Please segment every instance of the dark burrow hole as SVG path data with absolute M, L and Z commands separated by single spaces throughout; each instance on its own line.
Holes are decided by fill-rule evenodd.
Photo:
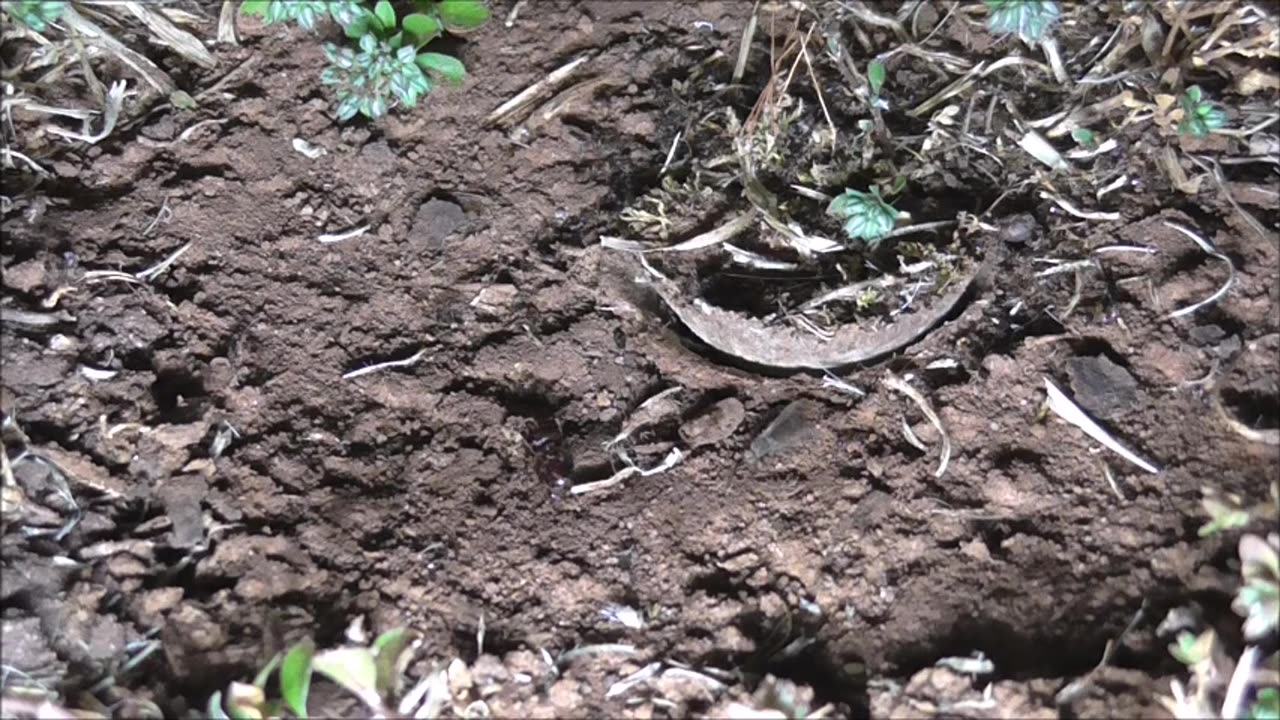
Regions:
M 1083 337 L 1081 338 L 1069 338 L 1067 341 L 1074 355 L 1081 357 L 1104 357 L 1119 366 L 1128 369 L 1130 365 L 1126 358 L 1115 350 L 1107 341 L 1097 338 Z
M 1226 388 L 1221 391 L 1222 402 L 1228 410 L 1234 414 L 1239 421 L 1256 430 L 1280 429 L 1280 395 L 1251 389 L 1239 390 Z
M 960 619 L 941 635 L 924 639 L 889 659 L 906 679 L 922 669 L 934 666 L 939 659 L 946 657 L 970 657 L 975 652 L 981 651 L 995 666 L 995 676 L 984 676 L 984 680 L 1004 679 L 1023 680 L 1046 677 L 1071 678 L 1083 675 L 1097 665 L 1107 641 L 1118 635 L 1132 615 L 1132 609 L 1117 612 L 1105 622 L 1079 623 L 1060 622 L 1055 628 L 1019 628 L 995 619 L 970 617 Z M 1045 653 L 1045 648 L 1054 648 L 1052 655 Z
M 715 652 L 716 657 L 702 658 L 703 664 L 739 668 L 743 674 L 743 682 L 753 693 L 767 675 L 789 680 L 814 690 L 812 710 L 829 703 L 844 707 L 852 717 L 866 717 L 869 712 L 865 664 L 856 658 L 843 657 L 819 637 L 823 619 L 797 613 L 780 620 L 768 617 L 757 610 L 741 615 L 734 624 L 760 649 L 751 655 L 744 657 Z
M 197 421 L 202 416 L 206 393 L 201 376 L 183 370 L 168 369 L 156 371 L 156 379 L 151 388 L 151 394 L 157 406 L 162 423 L 188 423 Z

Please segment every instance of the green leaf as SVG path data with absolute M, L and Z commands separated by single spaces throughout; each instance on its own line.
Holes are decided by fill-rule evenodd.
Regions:
M 401 660 L 411 648 L 415 640 L 414 634 L 404 627 L 385 632 L 378 637 L 373 645 L 377 674 L 377 691 L 382 698 L 393 698 L 398 694 L 400 677 L 402 667 Z
M 260 689 L 265 689 L 271 673 L 280 665 L 282 657 L 281 653 L 276 653 L 271 659 L 258 673 L 253 681 L 253 685 Z
M 206 709 L 206 715 L 212 720 L 231 720 L 222 705 L 222 691 L 215 691 L 209 699 Z
M 416 48 L 421 48 L 442 33 L 442 25 L 436 18 L 420 13 L 414 13 L 404 17 L 402 21 L 403 30 L 411 39 Z
M 476 0 L 441 0 L 436 6 L 436 10 L 448 29 L 453 30 L 467 30 L 477 28 L 490 18 L 490 12 L 483 2 Z
M 1257 694 L 1257 697 L 1250 711 L 1250 720 L 1280 720 L 1280 689 L 1271 687 L 1260 690 Z
M 380 24 L 383 31 L 388 33 L 395 29 L 396 25 L 396 19 L 395 12 L 389 0 L 378 0 L 374 8 L 374 12 Z
M 245 15 L 254 15 L 260 17 L 264 17 L 267 11 L 269 0 L 244 0 L 241 5 L 240 12 Z
M 454 57 L 438 53 L 425 52 L 418 55 L 416 61 L 419 67 L 426 71 L 437 73 L 454 84 L 461 84 L 465 78 L 466 73 L 464 65 Z
M 880 197 L 879 193 L 873 188 L 870 193 L 849 190 L 832 200 L 828 208 L 828 214 L 845 221 L 845 231 L 849 238 L 863 241 L 872 249 L 895 227 L 897 218 L 897 211 Z
M 1091 130 L 1084 128 L 1078 128 L 1072 131 L 1071 135 L 1074 141 L 1084 148 L 1091 149 L 1097 147 L 1097 143 L 1095 135 Z
M 1193 105 L 1200 103 L 1202 99 L 1202 89 L 1197 85 L 1193 85 L 1186 90 L 1186 99 Z
M 327 650 L 314 656 L 313 663 L 314 670 L 324 675 L 340 686 L 367 702 L 372 698 L 377 698 L 377 668 L 373 654 L 366 648 L 349 647 Z M 372 117 L 378 117 L 371 106 L 366 114 Z
M 169 94 L 169 101 L 175 108 L 183 110 L 191 110 L 197 107 L 196 101 L 187 93 L 181 90 L 175 90 Z
M 355 39 L 359 39 L 366 35 L 376 33 L 379 28 L 379 22 L 372 12 L 366 8 L 360 7 L 354 14 L 354 19 L 348 24 L 344 26 L 345 34 L 350 38 Z
M 308 639 L 293 647 L 284 658 L 280 671 L 280 689 L 282 698 L 291 711 L 299 718 L 307 720 L 307 702 L 312 672 L 312 662 L 314 655 L 314 643 Z
M 1017 33 L 1026 43 L 1038 43 L 1061 15 L 1061 8 L 1055 0 L 985 0 L 989 11 L 988 27 L 991 32 L 1000 34 Z
M 870 84 L 872 95 L 878 97 L 880 93 L 886 78 L 886 70 L 884 64 L 878 61 L 872 61 L 868 67 L 868 79 Z

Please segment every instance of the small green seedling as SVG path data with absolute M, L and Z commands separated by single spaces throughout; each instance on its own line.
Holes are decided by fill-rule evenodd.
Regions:
M 895 227 L 898 211 L 882 197 L 878 187 L 873 186 L 869 192 L 847 190 L 831 202 L 827 210 L 827 214 L 843 221 L 846 234 L 850 239 L 863 241 L 873 251 L 879 243 Z
M 1061 15 L 1061 8 L 1056 0 L 985 0 L 989 11 L 988 28 L 992 33 L 999 34 L 1015 33 L 1027 43 L 1037 43 L 1046 36 L 1049 30 Z
M 1265 688 L 1257 693 L 1257 697 L 1250 714 L 1251 720 L 1280 720 L 1280 688 Z
M 869 63 L 867 73 L 873 100 L 879 98 L 886 78 L 886 69 L 884 64 L 878 60 L 874 60 Z
M 1225 126 L 1227 120 L 1225 112 L 1203 97 L 1202 89 L 1198 85 L 1189 87 L 1181 99 L 1184 116 L 1183 120 L 1179 127 L 1180 133 L 1198 138 L 1204 138 L 1212 132 Z
M 1203 509 L 1209 517 L 1209 521 L 1198 530 L 1199 537 L 1209 537 L 1218 533 L 1247 526 L 1251 519 L 1249 511 L 1241 506 L 1239 498 L 1230 495 L 1222 497 L 1207 494 L 1201 501 Z
M 1280 535 L 1272 533 L 1267 540 L 1252 534 L 1244 535 L 1240 540 L 1238 550 L 1241 563 L 1241 574 L 1243 582 L 1233 602 L 1232 609 L 1244 618 L 1243 632 L 1246 640 L 1257 641 L 1267 636 L 1280 626 Z
M 1079 128 L 1072 131 L 1071 136 L 1076 143 L 1087 150 L 1094 150 L 1099 146 L 1095 135 L 1091 130 L 1084 128 Z
M 440 53 L 423 51 L 424 47 L 447 31 L 461 32 L 477 28 L 488 20 L 490 12 L 481 0 L 413 0 L 414 12 L 398 17 L 392 3 L 387 0 L 368 3 L 357 0 L 246 0 L 241 7 L 242 13 L 260 15 L 266 23 L 295 22 L 304 30 L 313 31 L 324 18 L 333 18 L 356 47 L 340 47 L 331 43 L 324 45 L 329 64 L 321 76 L 322 83 L 335 87 L 338 100 L 336 118 L 343 123 L 359 114 L 376 120 L 397 106 L 412 108 L 434 88 L 432 75 L 459 85 L 466 76 L 465 66 L 454 57 Z
M 3 6 L 6 13 L 17 22 L 40 34 L 45 31 L 51 23 L 56 22 L 64 12 L 68 4 L 67 0 L 18 0 L 14 2 L 5 2 Z
M 349 646 L 317 652 L 309 639 L 295 645 L 285 654 L 274 657 L 258 674 L 252 684 L 232 682 L 226 693 L 216 692 L 207 703 L 207 715 L 214 720 L 260 720 L 264 718 L 294 717 L 304 720 L 308 717 L 308 698 L 313 674 L 318 673 L 359 698 L 371 712 L 384 717 L 401 715 L 414 709 L 404 707 L 402 676 L 420 640 L 412 631 L 402 628 L 388 631 L 379 636 L 371 647 Z M 278 670 L 279 696 L 268 698 L 267 689 L 271 675 Z

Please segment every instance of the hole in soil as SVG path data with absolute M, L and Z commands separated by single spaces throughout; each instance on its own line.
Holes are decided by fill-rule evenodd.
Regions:
M 521 631 L 512 632 L 500 626 L 486 625 L 483 641 L 483 653 L 501 657 L 505 654 L 523 649 L 527 645 L 520 639 L 522 635 Z M 474 663 L 481 653 L 477 641 L 477 627 L 470 627 L 458 627 L 452 631 L 453 647 L 461 659 L 469 664 Z
M 813 688 L 815 708 L 828 703 L 843 704 L 850 708 L 854 717 L 866 716 L 869 709 L 863 663 L 856 657 L 843 657 L 825 641 L 817 638 L 821 621 L 810 616 L 792 615 L 780 619 L 767 617 L 759 611 L 751 611 L 740 616 L 735 623 L 760 651 L 749 657 L 702 658 L 702 663 L 741 668 L 746 683 L 753 692 L 767 674 Z
M 1125 357 L 1117 352 L 1107 341 L 1097 338 L 1085 337 L 1076 339 L 1068 339 L 1068 343 L 1075 355 L 1083 357 L 1104 357 L 1121 367 L 1129 369 L 1130 365 Z
M 199 375 L 180 370 L 156 370 L 156 379 L 151 388 L 151 394 L 158 407 L 162 422 L 173 423 L 193 422 L 199 419 L 200 411 L 200 403 L 195 401 L 204 397 L 206 393 L 202 379 Z
M 1257 430 L 1275 429 L 1280 428 L 1280 395 L 1253 390 L 1237 390 L 1226 388 L 1221 391 L 1221 397 L 1224 404 L 1240 421 Z

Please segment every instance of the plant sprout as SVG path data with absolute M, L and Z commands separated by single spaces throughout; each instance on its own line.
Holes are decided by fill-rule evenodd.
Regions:
M 323 84 L 335 86 L 338 103 L 335 117 L 343 123 L 359 114 L 376 120 L 397 106 L 412 108 L 434 88 L 432 74 L 455 84 L 461 83 L 466 74 L 464 65 L 456 58 L 440 53 L 422 51 L 425 46 L 447 31 L 466 31 L 478 27 L 488 20 L 490 13 L 481 0 L 414 0 L 411 7 L 418 11 L 398 16 L 390 0 L 246 0 L 240 8 L 243 13 L 261 15 L 266 23 L 295 22 L 305 30 L 312 31 L 328 16 L 338 23 L 355 47 L 342 47 L 326 43 L 325 52 L 330 64 L 321 75 Z
M 310 638 L 297 644 L 282 656 L 278 654 L 257 674 L 252 684 L 232 682 L 226 692 L 215 692 L 207 704 L 206 715 L 214 720 L 231 720 L 293 717 L 305 720 L 308 716 L 308 698 L 313 674 L 318 673 L 361 700 L 369 711 L 380 717 L 408 716 L 414 713 L 423 696 L 420 692 L 404 692 L 403 682 L 405 670 L 421 640 L 411 631 L 401 628 L 382 633 L 370 647 L 346 646 L 317 652 Z M 278 671 L 279 697 L 268 697 L 267 689 L 271 676 Z
M 67 6 L 67 0 L 17 0 L 17 2 L 4 2 L 4 11 L 17 22 L 37 33 L 43 33 L 51 23 L 55 22 L 61 17 Z
M 850 239 L 863 241 L 873 250 L 886 235 L 895 227 L 898 211 L 883 198 L 878 188 L 873 186 L 869 192 L 847 190 L 831 202 L 827 210 L 828 214 L 845 222 L 844 229 Z
M 1039 42 L 1061 15 L 1061 8 L 1056 0 L 985 0 L 989 11 L 988 28 L 992 33 L 1003 34 L 1015 33 L 1026 42 L 1030 44 Z
M 1245 618 L 1243 632 L 1246 639 L 1252 641 L 1260 640 L 1276 630 L 1280 622 L 1280 534 L 1272 533 L 1266 540 L 1256 535 L 1246 535 L 1241 538 L 1238 549 L 1241 565 L 1242 586 L 1238 591 L 1232 606 L 1235 612 Z
M 1181 99 L 1184 116 L 1183 120 L 1179 127 L 1179 131 L 1184 135 L 1188 134 L 1197 138 L 1204 138 L 1212 132 L 1225 126 L 1227 118 L 1225 112 L 1203 97 L 1202 89 L 1197 85 L 1188 88 Z

